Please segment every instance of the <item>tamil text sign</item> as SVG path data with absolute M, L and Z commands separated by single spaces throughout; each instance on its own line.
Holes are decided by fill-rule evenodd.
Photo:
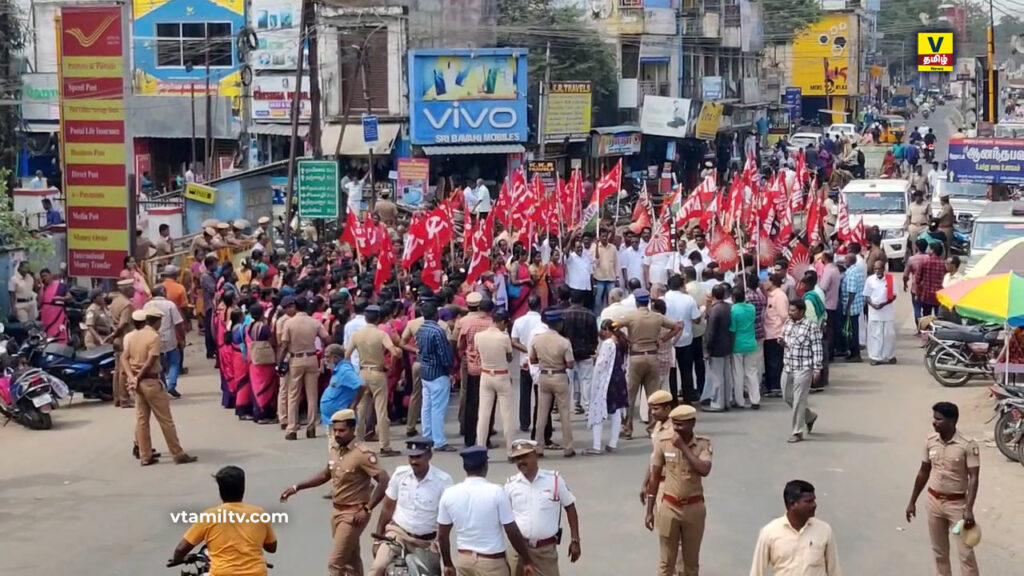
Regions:
M 258 76 L 253 78 L 252 91 L 251 95 L 253 120 L 257 122 L 287 122 L 291 120 L 292 104 L 295 93 L 295 75 L 279 75 L 277 76 Z M 303 76 L 299 96 L 299 118 L 309 120 L 311 111 L 309 80 L 308 76 Z
M 626 156 L 640 153 L 642 144 L 642 134 L 638 132 L 620 132 L 608 134 L 598 134 L 595 140 L 595 146 L 594 155 L 598 157 L 613 156 Z
M 332 219 L 338 217 L 338 200 L 339 192 L 338 169 L 337 163 L 332 160 L 300 160 L 297 165 L 298 201 L 299 215 L 303 218 L 328 218 Z
M 951 179 L 956 182 L 967 182 L 983 184 L 994 183 L 1024 185 L 1024 140 L 1010 139 L 978 138 L 980 139 L 950 139 L 948 151 L 948 167 Z
M 918 33 L 917 47 L 918 70 L 932 72 L 952 72 L 954 65 L 953 32 L 927 32 L 923 31 Z
M 704 140 L 713 140 L 716 138 L 718 129 L 724 108 L 724 104 L 717 102 L 704 102 L 695 126 L 695 137 Z
M 186 199 L 188 199 L 207 204 L 214 204 L 216 197 L 216 189 L 212 187 L 196 183 L 187 183 L 185 189 L 184 195 Z
M 416 145 L 472 144 L 492 144 L 526 142 L 528 138 L 527 121 L 527 49 L 487 49 L 483 50 L 422 50 L 409 52 L 410 133 L 412 143 Z
M 591 125 L 592 95 L 592 85 L 590 81 L 569 81 L 565 82 L 552 82 L 548 84 L 545 114 L 545 142 L 558 142 L 563 141 L 567 138 L 571 141 L 584 141 L 588 138 Z
M 61 9 L 60 53 L 63 157 L 66 189 L 68 248 L 68 272 L 71 276 L 94 277 L 118 277 L 129 248 L 128 221 L 127 166 L 124 109 L 125 40 L 123 35 L 121 6 L 66 6 Z

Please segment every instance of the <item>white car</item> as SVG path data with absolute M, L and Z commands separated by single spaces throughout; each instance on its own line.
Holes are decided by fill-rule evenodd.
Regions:
M 955 215 L 959 218 L 968 215 L 973 219 L 979 215 L 984 207 L 989 204 L 987 185 L 981 184 L 965 183 L 940 180 L 936 182 L 931 201 L 933 215 L 937 215 L 940 207 L 940 197 L 943 192 L 949 192 L 951 204 Z
M 793 146 L 800 149 L 806 148 L 810 144 L 814 144 L 815 148 L 820 147 L 823 138 L 822 134 L 807 132 L 799 132 L 792 135 L 789 139 L 789 143 Z
M 881 246 L 894 269 L 902 269 L 907 252 L 907 232 L 905 228 L 910 181 L 901 179 L 879 179 L 875 180 L 854 180 L 841 190 L 846 198 L 851 225 L 855 225 L 861 217 L 866 227 L 877 226 L 882 234 Z
M 856 127 L 854 124 L 846 123 L 836 123 L 838 124 L 833 124 L 827 128 L 826 133 L 834 140 L 843 137 L 848 139 L 856 136 Z

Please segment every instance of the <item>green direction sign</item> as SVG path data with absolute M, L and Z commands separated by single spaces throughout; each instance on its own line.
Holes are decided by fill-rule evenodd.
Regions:
M 339 184 L 337 162 L 330 160 L 299 160 L 298 165 L 297 180 L 298 202 L 299 215 L 303 218 L 313 218 L 336 219 L 339 214 L 338 200 L 339 196 Z

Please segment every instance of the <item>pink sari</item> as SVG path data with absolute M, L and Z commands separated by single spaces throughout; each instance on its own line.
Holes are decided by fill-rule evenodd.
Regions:
M 515 298 L 510 298 L 508 306 L 510 313 L 510 318 L 514 320 L 524 315 L 529 311 L 528 304 L 529 297 L 532 291 L 532 287 L 527 284 L 519 284 L 520 294 Z M 530 281 L 531 277 L 528 265 L 517 261 L 515 264 L 515 281 L 520 282 Z
M 243 332 L 240 326 L 234 326 L 231 331 L 231 343 L 227 348 L 227 356 L 231 366 L 231 378 L 234 382 L 229 382 L 229 389 L 233 389 L 235 396 L 235 405 L 236 415 L 240 417 L 251 415 L 252 407 L 252 391 L 249 378 L 249 361 L 242 352 Z
M 225 332 L 227 328 L 223 319 L 228 313 L 224 307 L 219 304 L 211 321 L 211 325 L 214 335 L 218 365 L 221 376 L 222 400 L 222 408 L 234 408 L 237 381 L 235 377 L 233 360 L 229 353 L 231 346 L 225 343 Z
M 134 283 L 134 294 L 131 300 L 137 310 L 144 308 L 146 303 L 149 299 L 151 294 L 148 286 L 143 275 L 137 270 L 124 269 L 119 276 L 123 279 L 131 279 Z
M 257 365 L 250 362 L 248 366 L 249 383 L 251 388 L 252 398 L 252 413 L 255 420 L 269 420 L 274 418 L 274 412 L 276 408 L 277 383 L 276 366 L 272 364 L 266 365 Z M 261 322 L 250 326 L 245 335 L 247 351 L 252 349 L 254 327 L 259 326 L 261 330 L 257 331 L 256 340 L 270 340 L 270 329 L 265 323 Z M 265 337 L 259 334 L 265 332 Z
M 56 301 L 58 297 L 66 295 L 67 291 L 66 286 L 62 281 L 50 281 L 43 289 L 40 310 L 40 320 L 48 338 L 54 338 L 61 343 L 67 343 L 66 315 L 64 306 Z

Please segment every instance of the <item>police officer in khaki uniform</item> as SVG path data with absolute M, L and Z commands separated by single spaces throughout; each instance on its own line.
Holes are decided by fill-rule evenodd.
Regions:
M 300 422 L 299 411 L 303 396 L 307 399 L 307 419 L 306 434 L 307 438 L 315 438 L 317 425 L 319 421 L 319 392 L 318 383 L 320 368 L 317 356 L 316 339 L 320 338 L 322 343 L 330 342 L 330 337 L 322 323 L 307 315 L 308 303 L 305 297 L 292 298 L 286 297 L 282 303 L 287 313 L 291 316 L 283 326 L 278 353 L 279 367 L 287 356 L 288 361 L 287 382 L 287 426 L 286 440 L 296 440 Z
M 705 525 L 706 513 L 701 479 L 710 473 L 712 465 L 712 451 L 710 438 L 693 434 L 697 410 L 686 404 L 673 409 L 669 415 L 673 430 L 671 434 L 663 432 L 655 445 L 651 465 L 651 478 L 659 478 L 664 473 L 663 489 L 659 492 L 658 484 L 648 483 L 645 524 L 648 530 L 657 528 L 660 544 L 659 576 L 675 576 L 677 558 L 681 545 L 684 567 L 683 576 L 698 576 L 700 547 Z
M 219 222 L 215 227 L 215 232 L 210 241 L 210 245 L 213 250 L 219 250 L 228 247 L 228 244 L 226 238 L 226 234 L 230 231 L 230 227 L 227 223 Z
M 272 333 L 274 337 L 275 349 L 279 356 L 282 349 L 280 341 L 286 323 L 296 312 L 294 305 L 286 306 L 286 304 L 294 302 L 295 296 L 285 296 L 280 300 L 279 305 L 275 308 L 277 312 L 273 320 Z M 278 421 L 282 430 L 286 430 L 288 426 L 288 418 L 287 414 L 288 408 L 288 378 L 287 371 L 282 375 L 278 375 L 279 387 L 277 413 Z M 268 318 L 271 312 L 267 312 Z
M 198 459 L 184 452 L 180 444 L 170 410 L 169 397 L 160 380 L 160 336 L 158 330 L 163 318 L 162 312 L 154 308 L 133 311 L 131 317 L 134 322 L 146 322 L 145 326 L 132 335 L 123 352 L 122 361 L 128 389 L 134 393 L 136 398 L 136 439 L 139 453 L 150 457 L 141 460 L 141 466 L 156 464 L 158 459 L 152 455 L 152 444 L 150 430 L 150 414 L 156 418 L 175 464 L 194 463 Z
M 204 227 L 202 234 L 198 234 L 194 236 L 190 245 L 190 252 L 194 255 L 197 249 L 208 250 L 212 249 L 212 240 L 216 234 L 215 228 L 210 227 Z
M 979 482 L 980 462 L 979 445 L 973 440 L 965 437 L 956 430 L 959 414 L 957 405 L 947 402 L 939 402 L 933 406 L 933 428 L 936 432 L 927 437 L 921 465 L 916 477 L 911 498 L 906 510 L 906 518 L 909 523 L 916 515 L 916 501 L 927 485 L 928 498 L 926 506 L 928 527 L 934 558 L 936 574 L 940 576 L 952 576 L 950 557 L 949 533 L 952 527 L 962 519 L 964 531 L 975 526 L 974 508 Z M 956 537 L 961 576 L 978 576 L 979 568 L 973 549 L 967 545 L 962 537 Z
M 360 376 L 372 397 L 372 402 L 376 415 L 376 429 L 380 444 L 380 455 L 386 457 L 400 455 L 400 451 L 391 449 L 390 444 L 390 423 L 388 412 L 387 366 L 385 360 L 385 351 L 395 355 L 401 354 L 401 350 L 392 342 L 391 337 L 376 325 L 380 318 L 380 306 L 370 305 L 365 310 L 366 325 L 355 332 L 346 348 L 346 359 L 350 359 L 354 350 L 358 351 L 360 364 Z M 369 415 L 371 398 L 363 395 L 358 406 L 357 436 L 362 438 L 365 431 L 365 423 Z
M 660 439 L 673 436 L 675 432 L 671 425 L 669 415 L 676 406 L 676 402 L 668 391 L 659 390 L 647 397 L 653 425 L 651 429 L 652 457 L 651 461 L 653 462 L 653 451 L 656 447 Z M 640 494 L 641 503 L 646 506 L 647 498 L 647 492 L 650 481 L 651 467 L 649 463 L 647 474 L 645 476 Z M 656 507 L 661 500 L 663 493 L 664 472 L 657 480 L 658 490 L 655 500 Z M 683 556 L 680 550 L 676 563 L 676 573 L 682 575 L 684 571 Z
M 642 386 L 647 395 L 652 394 L 664 384 L 659 379 L 657 356 L 660 342 L 673 342 L 682 329 L 681 324 L 674 322 L 665 316 L 649 309 L 650 295 L 648 291 L 641 288 L 634 291 L 637 310 L 626 315 L 616 322 L 616 326 L 626 328 L 629 334 L 630 346 L 630 356 L 627 377 L 629 403 L 623 425 L 622 435 L 627 439 L 632 437 L 633 429 L 633 413 L 639 391 Z M 662 328 L 669 329 L 662 338 Z
M 477 442 L 481 445 L 489 445 L 487 433 L 493 422 L 495 399 L 500 413 L 506 450 L 511 450 L 514 426 L 514 416 L 512 404 L 512 386 L 509 368 L 513 352 L 509 333 L 508 313 L 501 308 L 493 312 L 492 317 L 493 325 L 486 329 L 475 334 L 474 339 L 481 363 L 480 395 L 477 423 Z
M 549 309 L 542 314 L 542 320 L 550 329 L 533 337 L 529 347 L 530 363 L 538 365 L 540 373 L 538 379 L 537 438 L 544 438 L 549 422 L 550 409 L 553 399 L 557 404 L 561 426 L 564 457 L 571 457 L 575 455 L 571 423 L 571 409 L 567 371 L 575 366 L 571 343 L 559 333 L 562 320 L 561 311 Z M 537 454 L 543 456 L 543 448 L 538 446 Z
M 114 380 L 113 384 L 114 404 L 123 408 L 132 408 L 134 405 L 126 389 L 122 358 L 124 335 L 132 329 L 132 313 L 136 311 L 131 301 L 134 291 L 134 282 L 128 278 L 117 282 L 117 290 L 114 294 L 109 309 L 114 325 L 114 330 L 111 341 L 115 354 Z
M 332 497 L 334 509 L 331 520 L 333 544 L 328 560 L 328 576 L 347 576 L 363 574 L 359 540 L 370 519 L 372 511 L 382 500 L 389 482 L 389 474 L 378 466 L 378 459 L 374 452 L 356 440 L 356 413 L 350 409 L 343 409 L 332 415 L 331 422 L 333 441 L 329 444 L 328 464 L 319 474 L 303 482 L 287 488 L 280 497 L 282 503 L 301 490 L 317 487 L 332 481 Z

